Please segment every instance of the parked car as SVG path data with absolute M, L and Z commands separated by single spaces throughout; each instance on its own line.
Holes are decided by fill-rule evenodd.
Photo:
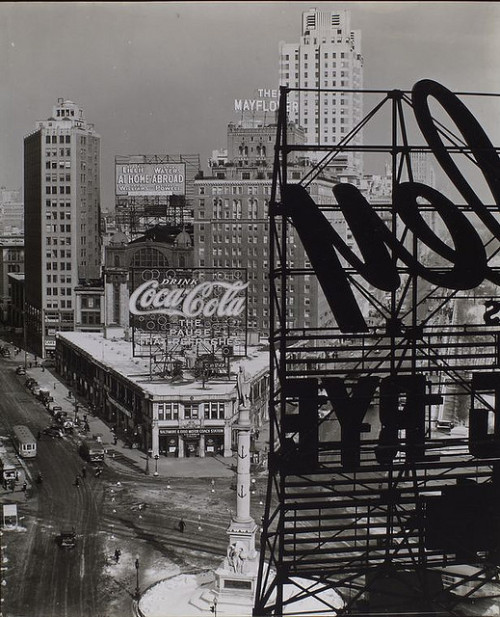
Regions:
M 10 351 L 9 347 L 5 345 L 5 346 L 0 347 L 0 353 L 2 357 L 10 357 Z
M 53 402 L 49 402 L 47 406 L 47 408 L 52 415 L 56 415 L 57 413 L 62 411 L 62 407 L 59 405 L 54 405 Z
M 57 536 L 56 540 L 59 546 L 64 549 L 72 549 L 76 547 L 76 533 L 73 531 L 63 531 Z
M 42 433 L 51 437 L 55 437 L 62 438 L 63 436 L 63 432 L 60 427 L 54 426 L 50 426 L 43 429 Z
M 22 366 L 18 366 L 16 369 L 16 374 L 19 375 L 26 375 L 26 369 Z
M 30 388 L 32 385 L 37 383 L 35 379 L 32 377 L 28 377 L 25 382 L 25 386 L 28 388 Z
M 43 403 L 46 404 L 54 400 L 50 390 L 47 388 L 40 388 L 40 390 L 38 396 L 39 400 Z

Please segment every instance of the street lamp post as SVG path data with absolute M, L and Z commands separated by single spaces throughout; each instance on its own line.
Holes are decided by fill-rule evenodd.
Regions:
M 150 447 L 147 452 L 146 461 L 146 473 L 148 476 L 150 472 L 149 465 L 149 458 L 150 460 L 153 456 L 153 451 Z
M 138 556 L 135 560 L 136 578 L 135 598 L 138 600 L 140 596 L 139 577 L 139 572 L 140 564 Z
M 158 472 L 158 465 L 159 455 L 157 454 L 154 455 L 155 463 L 155 468 L 154 475 L 155 477 L 159 475 Z

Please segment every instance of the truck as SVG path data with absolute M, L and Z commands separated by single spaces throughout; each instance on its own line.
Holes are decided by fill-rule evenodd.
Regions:
M 104 461 L 105 450 L 102 442 L 97 439 L 93 439 L 89 438 L 82 441 L 79 448 L 80 454 L 83 459 L 93 464 L 102 465 Z
M 2 483 L 6 484 L 12 482 L 16 482 L 18 478 L 18 467 L 17 460 L 15 456 L 9 452 L 4 450 L 0 452 L 0 461 L 1 479 Z

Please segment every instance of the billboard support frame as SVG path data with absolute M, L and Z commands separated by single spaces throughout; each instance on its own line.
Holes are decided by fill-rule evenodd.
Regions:
M 399 90 L 310 90 L 320 97 L 323 92 L 350 92 L 376 94 L 385 98 L 339 145 L 288 145 L 287 101 L 292 88 L 281 87 L 270 210 L 270 402 L 269 474 L 261 538 L 261 551 L 254 615 L 310 614 L 311 608 L 300 607 L 299 600 L 314 600 L 322 607 L 321 615 L 361 615 L 383 595 L 387 610 L 399 615 L 405 614 L 410 600 L 431 614 L 452 614 L 460 600 L 449 596 L 460 586 L 469 585 L 468 597 L 498 578 L 498 545 L 476 551 L 478 570 L 471 574 L 457 574 L 455 582 L 445 584 L 443 573 L 449 566 L 469 565 L 470 557 L 450 552 L 450 546 L 432 546 L 432 534 L 441 524 L 433 513 L 436 498 L 446 505 L 462 502 L 469 480 L 476 482 L 472 492 L 490 505 L 489 487 L 498 489 L 500 454 L 493 439 L 491 455 L 473 456 L 474 438 L 440 436 L 432 411 L 433 406 L 445 407 L 444 398 L 470 403 L 470 419 L 487 400 L 483 392 L 489 389 L 498 371 L 497 334 L 489 322 L 479 326 L 467 323 L 457 301 L 467 301 L 467 292 L 458 290 L 441 296 L 441 306 L 423 315 L 427 300 L 436 301 L 438 286 L 424 285 L 416 269 L 401 267 L 401 252 L 391 251 L 391 263 L 404 282 L 402 295 L 392 290 L 386 307 L 371 287 L 360 281 L 359 270 L 348 264 L 342 270 L 350 284 L 360 290 L 385 319 L 363 332 L 347 331 L 339 327 L 290 328 L 286 321 L 286 292 L 296 276 L 303 276 L 286 262 L 286 247 L 289 234 L 301 229 L 299 206 L 310 207 L 304 195 L 301 204 L 288 179 L 288 157 L 295 151 L 319 153 L 320 161 L 307 168 L 298 184 L 306 187 L 338 152 L 386 152 L 391 158 L 393 197 L 406 182 L 414 183 L 411 153 L 435 153 L 435 147 L 411 144 L 404 110 L 418 107 L 410 92 Z M 340 421 L 338 406 L 348 395 L 338 391 L 340 380 L 344 380 L 357 404 L 355 387 L 361 380 L 390 393 L 374 394 L 375 406 L 385 405 L 403 376 L 418 386 L 425 410 L 425 436 L 411 434 L 417 423 L 396 436 L 401 453 L 382 464 L 384 444 L 378 439 L 360 437 L 360 462 L 348 464 L 341 457 L 352 457 L 353 443 L 340 437 L 315 443 L 312 434 L 330 419 Z M 367 146 L 350 146 L 350 138 L 388 102 L 391 109 L 390 143 Z M 444 151 L 481 159 L 480 149 L 458 138 Z M 394 246 L 399 242 L 400 224 L 391 204 L 383 204 L 375 211 L 386 212 Z M 434 326 L 431 317 L 453 303 L 451 323 Z M 415 232 L 408 242 L 408 254 L 418 263 L 420 244 Z M 330 387 L 327 419 L 318 416 L 325 387 Z M 328 600 L 325 591 L 338 588 L 344 602 L 340 606 Z M 412 392 L 397 393 L 398 405 L 408 411 Z M 439 99 L 442 88 L 429 82 L 421 86 Z M 401 601 L 401 588 L 413 585 L 418 592 Z M 471 211 L 470 205 L 454 205 L 463 214 Z M 433 210 L 433 203 L 422 206 L 421 212 Z M 307 273 L 320 277 L 313 264 Z M 384 580 L 392 582 L 396 591 L 391 592 Z M 456 105 L 452 93 L 447 104 Z M 330 208 L 339 212 L 339 201 Z M 487 204 L 485 210 L 492 211 L 496 206 Z M 492 147 L 492 158 L 500 150 Z M 452 268 L 441 270 L 447 276 Z

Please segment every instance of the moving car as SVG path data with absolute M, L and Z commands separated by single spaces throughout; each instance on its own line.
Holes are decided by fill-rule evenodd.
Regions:
M 76 533 L 73 531 L 62 531 L 56 538 L 57 543 L 61 548 L 66 549 L 72 549 L 76 547 Z
M 89 438 L 82 441 L 80 445 L 79 450 L 80 454 L 84 459 L 93 464 L 101 464 L 104 462 L 105 450 L 102 442 L 95 439 L 91 439 Z

